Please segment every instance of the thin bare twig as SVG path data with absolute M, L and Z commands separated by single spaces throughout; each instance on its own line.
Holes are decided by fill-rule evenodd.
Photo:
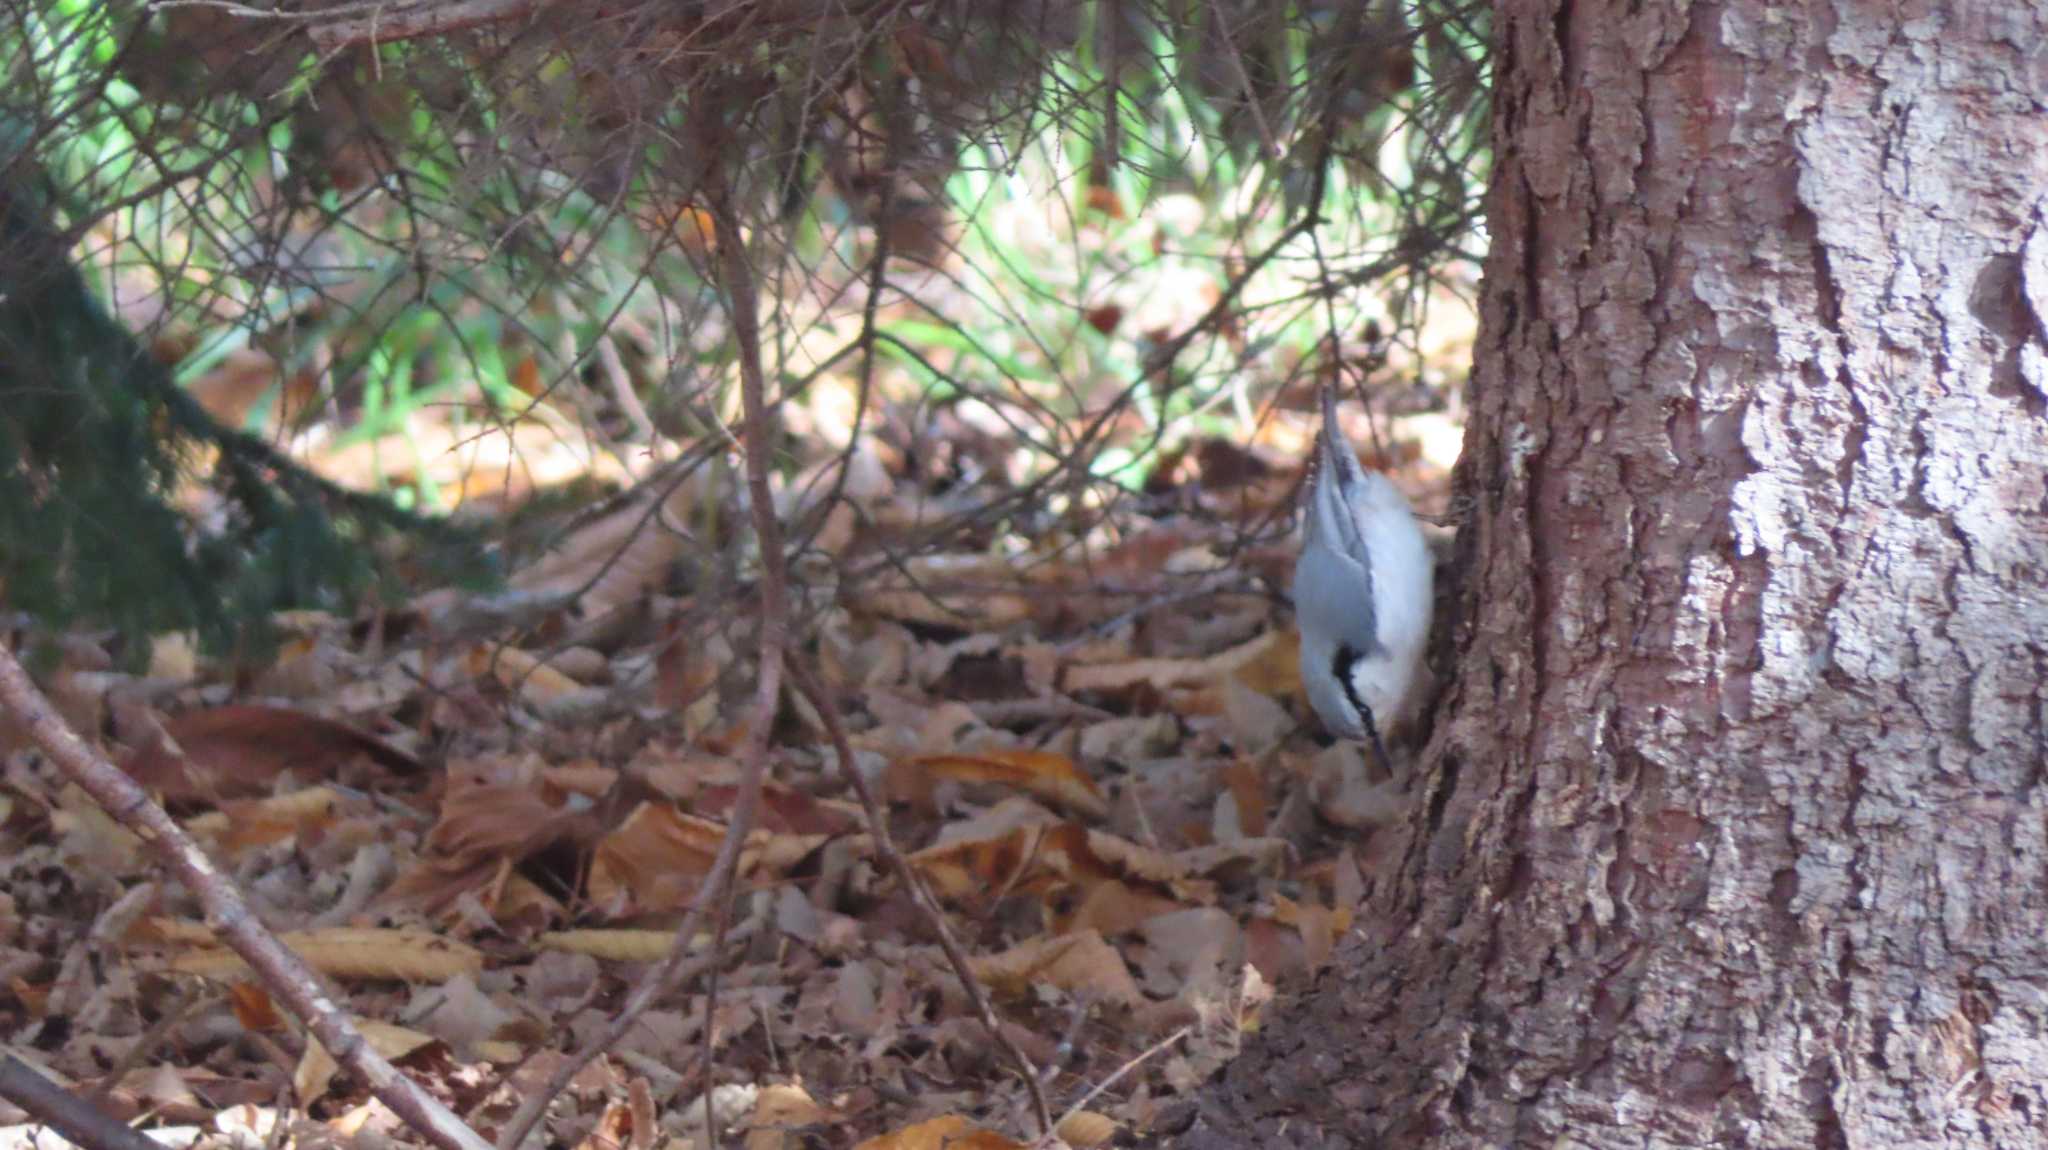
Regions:
M 845 447 L 834 465 L 831 486 L 825 499 L 819 502 L 815 525 L 798 543 L 799 552 L 806 550 L 824 528 L 845 487 L 852 460 L 860 445 L 864 420 L 871 400 L 876 364 L 875 344 L 878 314 L 883 295 L 887 289 L 887 267 L 891 252 L 890 219 L 896 204 L 896 149 L 892 136 L 885 159 L 886 178 L 883 183 L 875 219 L 875 245 L 870 264 L 866 298 L 863 303 L 861 328 L 852 346 L 858 348 L 862 357 L 853 418 Z
M 1219 2 L 1211 0 L 1211 9 L 1219 35 L 1226 50 L 1248 110 L 1256 128 L 1268 160 L 1277 163 L 1284 159 L 1284 154 L 1267 120 L 1240 51 L 1229 29 L 1228 18 Z
M 375 1095 L 418 1132 L 445 1150 L 490 1150 L 490 1143 L 371 1048 L 301 959 L 276 938 L 252 912 L 229 877 L 220 871 L 191 837 L 136 782 L 75 734 L 29 677 L 11 651 L 0 646 L 0 703 L 70 780 L 139 838 L 200 902 L 209 929 L 250 965 L 267 989 L 301 1020 L 338 1063 L 355 1073 Z
M 979 1018 L 992 1040 L 1007 1054 L 1026 1084 L 1033 1104 L 1040 1139 L 1055 1128 L 1037 1070 L 1028 1055 L 1006 1034 L 962 947 L 953 934 L 938 903 L 888 835 L 885 813 L 859 770 L 836 705 L 806 665 L 800 660 L 791 660 L 788 670 L 791 683 L 817 712 L 832 743 L 843 776 L 861 804 L 876 849 L 934 931 L 949 962 Z
M 758 309 L 753 278 L 731 206 L 722 199 L 713 200 L 715 234 L 740 351 L 747 481 L 762 570 L 759 673 L 747 737 L 739 756 L 743 775 L 724 840 L 673 939 L 668 955 L 645 975 L 603 1031 L 560 1063 L 541 1088 L 524 1102 L 500 1136 L 499 1150 L 515 1150 L 528 1137 L 548 1106 L 589 1062 L 615 1045 L 656 1001 L 675 990 L 691 970 L 688 945 L 708 910 L 720 926 L 743 843 L 756 818 L 766 772 L 767 744 L 781 690 L 788 629 L 783 541 L 768 478 L 773 432 L 760 356 Z M 712 1003 L 707 1000 L 707 1043 Z M 708 1092 L 710 1080 L 708 1064 L 703 1081 Z
M 98 1084 L 85 1096 L 87 1101 L 95 1105 L 103 1104 L 129 1072 L 146 1059 L 153 1057 L 171 1031 L 185 1020 L 198 1005 L 215 1002 L 218 996 L 202 991 L 197 985 L 183 990 L 165 1011 L 101 1078 Z
M 595 352 L 615 401 L 634 426 L 635 433 L 650 452 L 660 452 L 662 441 L 649 414 L 634 390 L 632 381 L 617 347 L 613 333 L 608 329 L 599 335 L 595 342 Z
M 357 44 L 375 44 L 448 34 L 528 16 L 542 6 L 543 0 L 457 0 L 451 3 L 421 3 L 388 10 L 377 9 L 360 19 L 314 24 L 308 29 L 312 40 L 323 53 L 332 53 Z
M 1191 1028 L 1183 1026 L 1128 1060 L 1088 1091 L 1065 1111 L 1054 1127 L 1055 1131 L 1078 1114 L 1091 1102 L 1124 1077 L 1148 1060 L 1188 1035 Z M 1050 1143 L 1050 1137 L 1042 1136 L 1032 1150 L 1039 1150 Z
M 86 1099 L 68 1092 L 11 1054 L 0 1058 L 0 1095 L 63 1135 L 65 1139 L 86 1150 L 163 1150 L 159 1145 Z
M 765 746 L 780 694 L 785 665 L 788 624 L 784 542 L 769 482 L 776 414 L 769 405 L 761 350 L 758 291 L 737 217 L 724 187 L 718 186 L 712 198 L 713 230 L 739 355 L 744 423 L 746 477 L 761 566 L 760 691 L 749 739 L 741 801 L 748 806 L 748 822 L 759 802 L 765 771 Z M 713 1023 L 717 983 L 715 966 L 708 976 L 702 1064 L 707 1137 L 717 1139 L 712 1110 L 715 1029 Z M 720 893 L 714 924 L 714 941 L 722 939 L 729 920 L 731 890 Z

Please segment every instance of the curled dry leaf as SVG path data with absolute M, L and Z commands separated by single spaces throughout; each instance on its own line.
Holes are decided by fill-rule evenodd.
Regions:
M 850 598 L 849 607 L 858 612 L 902 622 L 970 631 L 1001 630 L 1032 617 L 1031 600 L 1013 590 L 1019 582 L 1008 560 L 978 554 L 926 556 L 909 561 L 905 574 L 879 579 L 858 589 Z
M 1067 756 L 1047 751 L 1020 748 L 981 751 L 971 754 L 922 755 L 905 760 L 891 771 L 891 788 L 901 785 L 912 794 L 921 789 L 915 781 L 898 782 L 899 772 L 920 771 L 936 777 L 971 783 L 992 783 L 1033 794 L 1091 818 L 1106 818 L 1109 805 L 1096 784 Z
M 541 779 L 549 786 L 558 788 L 566 792 L 595 799 L 604 796 L 617 781 L 619 771 L 586 760 L 544 768 Z
M 516 783 L 495 784 L 487 783 L 454 789 L 443 804 L 441 818 L 427 836 L 426 845 L 434 852 L 450 859 L 471 860 L 500 856 L 521 859 L 541 850 L 568 834 L 576 813 L 549 801 L 533 787 Z
M 419 930 L 344 927 L 281 934 L 279 939 L 319 973 L 342 979 L 386 979 L 413 982 L 437 982 L 482 969 L 482 953 L 464 944 Z M 216 945 L 178 955 L 169 964 L 172 970 L 219 980 L 245 977 L 250 973 L 238 954 Z
M 638 913 L 676 909 L 687 906 L 703 876 L 707 874 L 725 833 L 725 825 L 677 811 L 671 804 L 642 802 L 621 825 L 598 843 L 591 864 L 586 890 L 593 902 L 613 914 Z M 770 836 L 759 829 L 750 832 L 739 859 L 736 878 L 753 875 Z
M 807 1129 L 831 1121 L 831 1112 L 819 1104 L 799 1085 L 764 1085 L 757 1096 L 751 1116 L 746 1121 L 747 1131 L 744 1144 L 747 1150 L 797 1150 L 812 1144 Z
M 733 661 L 730 647 L 723 637 L 714 635 L 708 642 L 686 630 L 678 620 L 672 619 L 664 624 L 663 640 L 656 653 L 652 702 L 667 712 L 682 716 L 685 738 L 694 739 L 716 720 L 719 702 L 716 688 L 719 678 Z
M 227 996 L 234 1016 L 244 1030 L 254 1033 L 273 1033 L 283 1031 L 285 1023 L 266 990 L 258 983 L 243 980 L 229 987 Z
M 1141 931 L 1144 947 L 1141 969 L 1148 989 L 1157 993 L 1212 998 L 1226 985 L 1227 974 L 1242 958 L 1243 944 L 1239 927 L 1232 915 L 1211 906 L 1160 915 L 1143 924 Z
M 211 840 L 226 851 L 233 853 L 278 842 L 305 833 L 329 822 L 341 800 L 341 793 L 329 787 L 316 786 L 281 795 L 255 800 L 225 800 L 220 810 L 196 816 L 186 823 L 186 829 L 196 837 Z
M 1216 814 L 1212 822 L 1212 836 L 1219 841 L 1232 841 L 1246 837 L 1258 837 L 1266 833 L 1268 798 L 1264 780 L 1256 764 L 1239 757 L 1221 771 L 1222 792 L 1218 796 Z
M 682 814 L 668 804 L 640 803 L 619 827 L 599 842 L 593 859 L 586 889 L 597 904 L 621 915 L 628 910 L 667 909 L 686 905 L 702 876 L 708 872 L 724 830 L 717 824 Z
M 993 989 L 1005 994 L 1022 995 L 1034 984 L 1051 986 L 1093 1000 L 1133 1008 L 1144 1000 L 1120 953 L 1093 930 L 1058 936 L 1040 936 L 995 955 L 973 958 L 969 963 L 977 977 Z
M 404 1027 L 365 1018 L 354 1018 L 353 1022 L 370 1048 L 388 1060 L 396 1062 L 439 1042 L 430 1035 Z M 316 1040 L 308 1042 L 293 1077 L 293 1086 L 301 1105 L 309 1106 L 326 1095 L 330 1084 L 339 1067 L 329 1052 Z
M 1069 666 L 1062 680 L 1062 688 L 1070 692 L 1091 691 L 1120 691 L 1142 686 L 1158 688 L 1221 680 L 1242 670 L 1260 665 L 1283 640 L 1278 632 L 1267 631 L 1227 651 L 1201 659 L 1147 658 L 1106 664 Z
M 1079 752 L 1085 759 L 1119 762 L 1136 762 L 1170 754 L 1179 743 L 1181 736 L 1180 726 L 1173 713 L 1160 712 L 1148 715 L 1129 715 L 1092 723 L 1079 733 Z
M 616 1099 L 610 1101 L 597 1122 L 577 1145 L 576 1150 L 623 1150 L 634 1143 L 637 1134 L 629 1101 Z M 640 1135 L 640 1140 L 645 1141 L 645 1135 Z
M 1244 838 L 1233 842 L 1193 847 L 1175 854 L 1174 859 L 1192 874 L 1214 877 L 1220 881 L 1234 881 L 1246 875 L 1277 876 L 1285 872 L 1294 855 L 1294 845 L 1283 838 Z
M 1066 933 L 1079 930 L 1093 930 L 1107 937 L 1117 937 L 1136 930 L 1150 919 L 1185 909 L 1186 904 L 1143 887 L 1112 879 L 1105 879 L 1091 884 L 1077 884 L 1072 890 L 1055 890 L 1047 894 L 1045 912 L 1047 927 L 1055 933 Z
M 1214 888 L 1189 861 L 1077 824 L 1013 818 L 991 823 L 985 836 L 953 838 L 915 853 L 909 858 L 942 897 L 955 900 L 1002 891 L 1058 896 L 1049 911 L 1052 921 L 1065 925 L 1097 927 L 1110 934 L 1128 930 L 1152 915 L 1214 900 Z M 1225 853 L 1225 862 L 1243 856 L 1240 850 Z
M 539 706 L 558 704 L 564 700 L 581 696 L 589 689 L 557 667 L 528 652 L 515 648 L 482 643 L 471 648 L 466 659 L 466 670 L 474 677 L 490 676 L 529 703 Z
M 1019 826 L 990 837 L 945 842 L 917 852 L 908 858 L 940 897 L 953 900 L 1011 890 L 1041 890 L 1046 876 L 1063 874 L 1062 859 L 1044 857 L 1039 850 L 1050 828 L 1040 825 Z
M 853 1150 L 1023 1150 L 1023 1144 L 996 1133 L 975 1126 L 965 1118 L 955 1115 L 947 1115 L 866 1140 L 856 1145 Z
M 201 921 L 154 916 L 138 921 L 128 935 L 128 941 L 140 943 L 153 943 L 194 947 L 218 946 L 217 936 Z
M 676 933 L 672 931 L 624 929 L 580 929 L 544 933 L 535 942 L 540 949 L 588 955 L 601 960 L 629 962 L 653 962 L 665 958 L 673 945 Z M 710 934 L 699 933 L 690 940 L 691 952 L 699 951 L 711 944 Z
M 560 921 L 566 914 L 558 901 L 515 869 L 514 859 L 502 855 L 427 856 L 401 875 L 377 899 L 378 907 L 418 909 L 430 913 L 443 913 L 467 904 L 488 912 L 500 928 L 514 935 L 529 936 L 540 927 Z
M 1057 1124 L 1055 1133 L 1074 1150 L 1089 1150 L 1109 1143 L 1116 1135 L 1120 1128 L 1120 1124 L 1104 1115 L 1093 1111 L 1081 1110 L 1068 1115 Z
M 578 595 L 577 603 L 585 616 L 594 618 L 637 603 L 666 579 L 669 567 L 689 541 L 683 525 L 691 509 L 698 504 L 707 469 L 699 469 L 675 482 L 664 478 L 651 481 L 606 513 L 575 528 L 542 558 L 510 581 L 514 589 L 536 595 Z
M 1319 971 L 1328 961 L 1339 938 L 1350 929 L 1353 917 L 1350 909 L 1334 909 L 1310 903 L 1297 902 L 1284 896 L 1275 896 L 1274 921 L 1294 927 L 1302 937 L 1305 960 L 1311 972 Z
M 347 723 L 285 708 L 240 704 L 185 712 L 163 722 L 163 737 L 139 748 L 123 764 L 130 776 L 172 802 L 254 796 L 270 791 L 279 775 L 289 770 L 306 779 L 329 779 L 344 765 L 365 759 L 392 773 L 417 774 L 423 767 L 413 755 Z

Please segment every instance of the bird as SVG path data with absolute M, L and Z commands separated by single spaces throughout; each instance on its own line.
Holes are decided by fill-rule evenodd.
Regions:
M 1301 673 L 1309 702 L 1328 730 L 1339 737 L 1370 742 L 1383 768 L 1393 773 L 1381 731 L 1401 716 L 1415 688 L 1433 607 L 1433 557 L 1407 499 L 1385 475 L 1362 467 L 1338 423 L 1334 388 L 1321 389 L 1322 427 L 1303 502 L 1303 545 L 1295 567 L 1293 598 L 1300 638 Z

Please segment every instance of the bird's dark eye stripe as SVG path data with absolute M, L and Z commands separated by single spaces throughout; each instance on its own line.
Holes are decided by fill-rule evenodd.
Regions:
M 1371 714 L 1365 703 L 1356 693 L 1349 671 L 1361 656 L 1347 644 L 1340 644 L 1334 653 L 1331 670 L 1345 697 L 1366 721 L 1371 721 Z

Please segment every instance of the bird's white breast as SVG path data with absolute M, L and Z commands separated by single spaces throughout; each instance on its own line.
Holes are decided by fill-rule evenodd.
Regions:
M 1390 722 L 1399 717 L 1410 700 L 1430 626 L 1433 603 L 1433 559 L 1420 527 L 1401 492 L 1382 476 L 1370 475 L 1371 496 L 1359 511 L 1358 520 L 1362 538 L 1373 559 L 1373 602 L 1377 639 L 1387 653 L 1385 658 L 1357 660 L 1352 673 L 1352 689 L 1381 717 Z

